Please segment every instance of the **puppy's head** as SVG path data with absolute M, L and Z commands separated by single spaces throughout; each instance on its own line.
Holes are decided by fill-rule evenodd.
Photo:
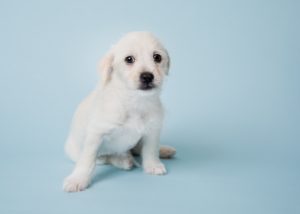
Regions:
M 101 65 L 102 84 L 106 85 L 111 81 L 118 81 L 118 84 L 122 84 L 127 88 L 131 90 L 137 90 L 146 92 L 159 90 L 162 85 L 164 76 L 168 74 L 170 61 L 169 56 L 166 50 L 158 40 L 158 39 L 148 32 L 133 32 L 126 35 L 115 45 L 113 47 L 103 59 Z

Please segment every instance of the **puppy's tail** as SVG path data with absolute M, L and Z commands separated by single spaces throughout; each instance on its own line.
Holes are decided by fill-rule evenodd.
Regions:
M 176 149 L 170 146 L 169 146 L 164 145 L 160 146 L 159 154 L 160 158 L 164 159 L 168 159 L 173 157 L 176 153 Z

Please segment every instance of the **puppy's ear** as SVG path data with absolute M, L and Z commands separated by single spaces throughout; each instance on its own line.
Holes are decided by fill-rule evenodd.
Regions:
M 166 70 L 165 74 L 168 75 L 169 74 L 170 64 L 171 64 L 170 57 L 168 53 L 169 52 L 165 50 L 166 55 L 167 59 L 166 66 Z
M 112 66 L 113 60 L 114 58 L 112 53 L 110 52 L 104 56 L 100 62 L 100 74 L 101 78 L 102 86 L 104 86 L 110 81 L 112 72 L 113 72 L 113 64 Z

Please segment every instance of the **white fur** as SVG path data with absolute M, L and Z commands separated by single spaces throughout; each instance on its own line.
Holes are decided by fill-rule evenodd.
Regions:
M 128 34 L 117 43 L 108 53 L 101 62 L 101 82 L 97 87 L 79 106 L 74 116 L 70 133 L 65 146 L 66 152 L 71 159 L 77 163 L 73 171 L 64 181 L 63 189 L 68 192 L 80 191 L 86 189 L 89 185 L 96 162 L 101 163 L 109 163 L 124 169 L 130 169 L 133 165 L 133 159 L 129 151 L 138 145 L 142 147 L 140 153 L 143 160 L 143 167 L 145 172 L 158 175 L 165 174 L 166 170 L 164 165 L 159 158 L 159 141 L 163 118 L 163 109 L 159 97 L 164 77 L 168 72 L 169 66 L 169 57 L 167 52 L 157 39 L 152 34 L 145 32 L 134 32 Z M 147 91 L 139 89 L 140 81 L 140 74 L 146 71 L 153 73 L 155 88 Z M 136 61 L 132 64 L 127 64 L 124 60 L 127 55 L 135 56 Z M 158 53 L 162 56 L 162 61 L 159 63 L 154 62 L 153 57 L 153 52 Z M 171 157 L 175 152 L 174 148 L 166 149 L 161 154 L 169 154 Z

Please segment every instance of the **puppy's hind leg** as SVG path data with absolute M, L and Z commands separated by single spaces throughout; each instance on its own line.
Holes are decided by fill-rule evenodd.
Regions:
M 121 154 L 103 155 L 99 156 L 97 159 L 97 164 L 110 164 L 118 168 L 126 170 L 130 170 L 133 166 L 135 163 L 135 161 L 133 157 L 130 152 L 126 152 L 128 153 Z
M 176 149 L 173 147 L 165 145 L 160 145 L 159 152 L 159 157 L 163 159 L 169 159 L 175 156 L 176 152 Z M 132 154 L 137 156 L 140 155 L 142 146 L 142 143 L 141 142 L 139 143 L 131 150 Z

